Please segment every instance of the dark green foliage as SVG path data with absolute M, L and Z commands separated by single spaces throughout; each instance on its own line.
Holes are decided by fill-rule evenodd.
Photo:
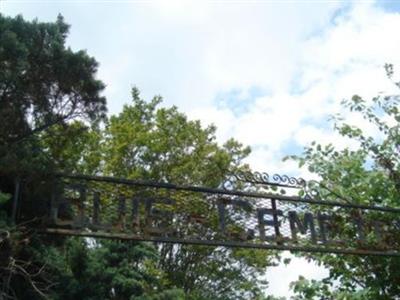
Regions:
M 41 258 L 48 266 L 47 270 L 48 274 L 56 284 L 51 290 L 51 298 L 56 299 L 140 299 L 146 300 L 155 299 L 178 299 L 182 292 L 175 289 L 166 289 L 162 284 L 161 273 L 155 271 L 154 261 L 157 257 L 157 251 L 151 245 L 144 243 L 109 241 L 102 241 L 86 240 L 79 238 L 70 238 L 62 248 L 38 246 L 36 256 Z
M 58 284 L 51 289 L 52 297 L 62 299 L 75 299 L 79 296 L 83 299 L 175 299 L 263 299 L 261 288 L 267 284 L 259 279 L 271 261 L 271 256 L 266 252 L 262 251 L 175 245 L 160 245 L 156 247 L 151 244 L 86 240 L 73 239 L 66 244 L 56 245 L 47 241 L 42 241 L 46 248 L 42 247 L 37 251 L 40 263 L 46 265 L 51 279 Z M 119 115 L 111 117 L 104 129 L 88 129 L 81 123 L 71 123 L 67 130 L 59 126 L 54 126 L 41 136 L 42 145 L 53 158 L 57 167 L 70 171 L 77 171 L 89 174 L 105 170 L 103 174 L 131 178 L 149 179 L 214 186 L 218 186 L 229 171 L 244 167 L 241 161 L 250 151 L 232 139 L 221 147 L 215 142 L 214 127 L 202 128 L 198 121 L 190 121 L 175 108 L 158 108 L 159 97 L 149 103 L 139 98 L 138 92 L 134 89 L 132 105 L 127 105 Z
M 43 140 L 43 133 L 56 125 L 65 129 L 64 136 L 74 137 L 76 133 L 68 131 L 70 119 L 77 118 L 95 123 L 106 116 L 105 98 L 100 95 L 104 87 L 103 83 L 95 78 L 98 63 L 83 51 L 75 52 L 65 46 L 68 28 L 60 15 L 55 23 L 27 22 L 20 16 L 14 18 L 6 17 L 0 14 L 0 196 L 0 246 L 1 250 L 0 285 L 0 298 L 34 299 L 48 293 L 53 283 L 46 273 L 47 267 L 43 269 L 43 261 L 33 255 L 38 244 L 33 242 L 32 233 L 29 229 L 30 223 L 15 227 L 11 218 L 12 201 L 5 201 L 6 195 L 14 195 L 16 179 L 32 179 L 39 183 L 42 174 L 52 172 L 58 167 Z M 47 190 L 41 191 L 32 186 L 27 188 L 27 194 L 32 198 L 31 216 L 41 217 Z M 51 241 L 41 240 L 44 245 L 49 245 Z M 41 198 L 40 205 L 36 205 Z
M 41 132 L 56 124 L 67 124 L 67 121 L 77 117 L 94 121 L 105 117 L 106 107 L 106 100 L 100 94 L 104 88 L 104 84 L 95 78 L 98 63 L 83 51 L 75 52 L 65 46 L 69 26 L 64 23 L 63 19 L 60 15 L 55 23 L 26 22 L 21 16 L 14 18 L 0 16 L 0 118 L 1 122 L 0 131 L 0 172 L 23 171 L 38 165 L 37 160 L 41 151 L 39 143 L 33 139 L 26 142 L 33 134 Z
M 22 213 L 26 219 L 40 218 L 45 211 L 51 187 L 41 184 L 43 177 L 55 171 L 97 174 L 219 187 L 229 172 L 249 169 L 242 161 L 251 150 L 232 139 L 221 146 L 215 141 L 215 126 L 203 128 L 199 121 L 191 121 L 175 107 L 160 108 L 161 97 L 155 97 L 150 103 L 141 99 L 137 89 L 132 89 L 132 103 L 125 106 L 120 114 L 105 119 L 105 100 L 100 94 L 105 86 L 95 78 L 98 63 L 83 51 L 74 52 L 64 46 L 69 29 L 60 16 L 55 23 L 26 22 L 22 17 L 8 18 L 0 15 L 0 119 L 4 125 L 0 129 L 0 224 L 5 227 L 0 229 L 0 298 L 39 299 L 46 296 L 52 299 L 123 299 L 156 300 L 189 299 L 195 300 L 214 299 L 264 299 L 262 288 L 267 285 L 260 278 L 275 255 L 264 251 L 204 247 L 111 241 L 37 235 L 31 229 L 37 222 L 14 226 L 10 219 L 10 201 L 5 201 L 14 193 L 15 179 L 22 178 L 26 181 L 24 199 L 30 208 Z M 105 120 L 105 126 L 98 125 L 100 120 Z

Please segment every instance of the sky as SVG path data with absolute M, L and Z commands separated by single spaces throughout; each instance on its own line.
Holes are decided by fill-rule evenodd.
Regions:
M 295 175 L 309 179 L 313 176 L 305 170 L 299 170 L 294 162 L 281 162 L 285 155 L 300 154 L 304 146 L 315 140 L 325 143 L 334 143 L 338 148 L 352 146 L 351 142 L 333 132 L 329 116 L 340 111 L 354 124 L 373 132 L 364 120 L 346 114 L 339 105 L 342 100 L 357 94 L 369 99 L 381 92 L 397 92 L 385 75 L 384 63 L 392 63 L 400 68 L 400 1 L 294 1 L 242 0 L 198 1 L 183 0 L 135 1 L 68 0 L 38 1 L 0 0 L 0 13 L 12 16 L 20 13 L 28 20 L 37 18 L 41 21 L 54 21 L 60 12 L 71 26 L 68 44 L 74 50 L 86 49 L 100 63 L 98 77 L 105 82 L 110 114 L 120 112 L 124 104 L 130 103 L 130 88 L 137 86 L 146 100 L 160 94 L 164 99 L 163 106 L 175 105 L 192 119 L 200 119 L 205 126 L 212 123 L 217 126 L 217 138 L 220 143 L 232 137 L 253 148 L 247 162 L 257 171 Z M 302 274 L 309 278 L 322 278 L 328 271 L 297 258 L 290 265 L 273 268 L 266 274 L 271 286 L 267 292 L 277 295 L 289 295 L 288 284 Z

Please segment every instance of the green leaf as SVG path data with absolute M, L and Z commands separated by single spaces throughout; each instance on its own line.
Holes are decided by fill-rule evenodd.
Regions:
M 9 201 L 12 197 L 12 195 L 5 193 L 0 192 L 0 206 L 3 205 Z

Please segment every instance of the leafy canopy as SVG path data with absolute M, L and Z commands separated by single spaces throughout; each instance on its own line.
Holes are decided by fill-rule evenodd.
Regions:
M 373 127 L 376 133 L 363 131 L 360 127 L 346 123 L 344 118 L 340 114 L 334 117 L 336 131 L 356 144 L 356 148 L 336 149 L 334 144 L 322 145 L 316 141 L 306 148 L 303 155 L 290 157 L 298 161 L 300 166 L 306 165 L 310 171 L 316 173 L 320 179 L 321 193 L 323 199 L 339 200 L 360 204 L 400 207 L 400 96 L 380 94 L 370 100 L 366 100 L 356 94 L 349 100 L 343 101 L 343 106 L 348 109 L 351 115 L 358 114 L 369 124 Z M 295 299 L 319 299 L 318 295 L 325 294 L 332 294 L 335 299 L 394 299 L 400 297 L 400 259 L 386 257 L 350 256 L 327 254 L 321 255 L 308 255 L 307 257 L 316 261 L 330 270 L 330 274 L 328 278 L 320 282 L 306 280 L 302 278 L 292 286 L 299 296 Z M 386 69 L 389 79 L 393 80 L 393 65 L 386 65 Z M 400 236 L 393 236 L 392 238 L 400 241 Z M 396 86 L 400 88 L 400 83 L 393 81 Z
M 75 52 L 65 45 L 69 27 L 60 15 L 55 23 L 44 23 L 36 21 L 28 22 L 20 16 L 13 18 L 0 15 L 0 119 L 2 123 L 0 130 L 0 171 L 6 172 L 2 167 L 6 165 L 21 164 L 20 161 L 32 156 L 32 152 L 40 147 L 31 140 L 29 144 L 23 143 L 34 134 L 39 133 L 56 124 L 65 124 L 70 120 L 77 118 L 95 121 L 105 117 L 106 107 L 106 100 L 101 94 L 104 88 L 104 84 L 96 78 L 98 63 L 83 50 Z

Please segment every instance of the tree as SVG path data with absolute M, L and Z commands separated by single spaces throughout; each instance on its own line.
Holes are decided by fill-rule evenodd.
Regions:
M 332 144 L 324 145 L 314 142 L 306 148 L 302 156 L 292 157 L 298 161 L 300 166 L 306 165 L 310 171 L 319 175 L 321 197 L 326 200 L 339 198 L 354 203 L 372 205 L 382 205 L 398 207 L 400 203 L 400 111 L 399 107 L 400 99 L 399 95 L 385 95 L 381 94 L 368 101 L 355 94 L 350 100 L 346 100 L 342 103 L 351 113 L 360 114 L 370 124 L 376 128 L 380 134 L 373 136 L 359 128 L 346 123 L 340 115 L 335 116 L 335 130 L 343 136 L 357 142 L 358 148 L 338 150 Z M 393 257 L 350 256 L 328 254 L 307 256 L 316 261 L 330 270 L 329 278 L 319 283 L 301 280 L 293 285 L 299 292 L 304 293 L 305 289 L 311 289 L 316 295 L 323 290 L 333 289 L 337 292 L 350 294 L 354 293 L 354 297 L 345 299 L 360 299 L 355 293 L 362 294 L 362 299 L 394 299 L 400 297 L 400 258 Z M 386 65 L 386 69 L 389 79 L 393 80 L 393 65 Z M 399 88 L 400 83 L 393 82 Z M 392 240 L 400 237 L 392 236 Z
M 290 299 L 295 300 L 308 300 L 312 299 L 327 300 L 362 300 L 369 299 L 368 291 L 364 290 L 350 291 L 348 290 L 334 289 L 328 280 L 308 280 L 300 275 L 298 280 L 290 284 L 290 288 L 294 291 L 295 295 Z
M 104 160 L 103 164 L 105 174 L 119 177 L 149 179 L 158 181 L 214 187 L 219 187 L 229 173 L 249 168 L 241 162 L 249 153 L 250 149 L 231 139 L 221 146 L 215 142 L 215 126 L 202 128 L 199 121 L 190 121 L 174 107 L 170 108 L 158 108 L 162 98 L 156 97 L 148 103 L 141 99 L 138 90 L 134 88 L 132 92 L 132 104 L 125 106 L 120 114 L 112 117 L 106 123 L 103 146 Z M 234 250 L 221 247 L 216 248 L 178 245 L 163 245 L 158 248 L 160 256 L 157 266 L 165 272 L 170 283 L 184 290 L 188 299 L 244 299 L 262 297 L 260 276 L 271 262 L 271 256 L 264 251 L 248 250 Z
M 43 200 L 49 197 L 49 186 L 40 185 L 47 174 L 56 171 L 75 172 L 145 179 L 177 183 L 220 187 L 228 173 L 248 169 L 243 160 L 251 150 L 232 139 L 221 145 L 215 142 L 215 126 L 203 128 L 199 121 L 191 121 L 175 107 L 160 108 L 161 97 L 155 97 L 150 103 L 141 99 L 137 89 L 132 89 L 132 103 L 124 107 L 122 112 L 105 120 L 105 99 L 101 95 L 104 85 L 95 78 L 97 62 L 82 51 L 74 52 L 64 46 L 68 28 L 61 17 L 54 23 L 25 22 L 22 17 L 7 18 L 0 15 L 0 117 L 6 125 L 0 129 L 0 258 L 0 298 L 38 299 L 47 296 L 53 299 L 130 299 L 154 300 L 183 299 L 263 299 L 262 287 L 266 285 L 260 278 L 274 257 L 274 253 L 256 250 L 215 247 L 156 245 L 149 243 L 124 243 L 116 241 L 97 241 L 85 239 L 38 236 L 31 233 L 27 224 L 15 226 L 10 218 L 11 199 L 15 180 L 23 178 L 31 182 L 24 190 L 32 205 L 26 215 L 38 218 L 45 204 Z M 105 121 L 104 126 L 98 125 L 100 120 Z
M 262 288 L 266 283 L 259 279 L 270 264 L 274 256 L 264 251 L 244 249 L 233 249 L 192 246 L 168 245 L 157 246 L 147 243 L 127 243 L 98 241 L 90 245 L 82 239 L 55 242 L 41 239 L 34 242 L 29 258 L 37 265 L 46 265 L 46 276 L 58 283 L 48 291 L 52 298 L 72 299 L 84 294 L 86 299 L 111 298 L 119 299 L 126 298 L 130 295 L 136 299 L 254 299 L 263 299 Z M 170 108 L 158 108 L 162 98 L 156 97 L 149 103 L 140 98 L 138 90 L 132 89 L 132 104 L 125 106 L 120 114 L 110 117 L 103 128 L 94 126 L 88 129 L 82 122 L 71 122 L 67 128 L 60 125 L 53 126 L 45 132 L 38 135 L 40 145 L 51 159 L 58 170 L 132 178 L 149 179 L 184 184 L 205 185 L 218 188 L 229 173 L 234 171 L 249 168 L 241 162 L 249 152 L 248 148 L 231 139 L 221 147 L 215 142 L 215 128 L 211 126 L 203 129 L 199 121 L 190 121 L 174 107 Z
M 40 178 L 38 174 L 53 171 L 55 166 L 41 138 L 46 131 L 57 125 L 63 128 L 63 134 L 70 132 L 72 138 L 77 132 L 68 129 L 70 120 L 78 118 L 93 124 L 105 117 L 106 101 L 101 94 L 105 84 L 96 79 L 97 62 L 84 51 L 75 52 L 65 46 L 69 26 L 65 23 L 60 15 L 55 23 L 27 22 L 20 16 L 13 18 L 0 15 L 0 183 L 0 287 L 0 298 L 32 298 L 40 296 L 47 292 L 52 283 L 46 277 L 42 262 L 33 256 L 34 248 L 31 234 L 13 223 L 11 216 L 11 198 L 14 192 L 14 184 L 20 177 Z M 31 212 L 34 216 L 37 212 L 34 208 Z M 40 199 L 42 195 L 35 195 Z
M 105 117 L 106 107 L 106 100 L 101 94 L 105 84 L 95 78 L 98 63 L 84 51 L 75 52 L 65 46 L 69 26 L 65 24 L 60 14 L 55 23 L 41 23 L 37 21 L 30 22 L 26 21 L 20 16 L 13 18 L 0 16 L 0 117 L 2 124 L 0 131 L 0 172 L 10 172 L 10 167 L 17 170 L 19 166 L 26 169 L 29 164 L 20 162 L 32 157 L 32 152 L 38 148 L 33 139 L 26 143 L 21 143 L 56 124 L 66 125 L 69 120 L 79 118 L 95 121 Z
M 164 274 L 157 269 L 155 264 L 158 256 L 157 250 L 148 243 L 104 241 L 99 243 L 79 238 L 70 238 L 64 245 L 63 249 L 39 245 L 34 256 L 41 257 L 48 265 L 46 273 L 55 283 L 50 292 L 51 299 L 125 299 L 152 300 L 163 300 L 184 299 L 184 292 L 178 289 L 170 289 L 166 287 Z

